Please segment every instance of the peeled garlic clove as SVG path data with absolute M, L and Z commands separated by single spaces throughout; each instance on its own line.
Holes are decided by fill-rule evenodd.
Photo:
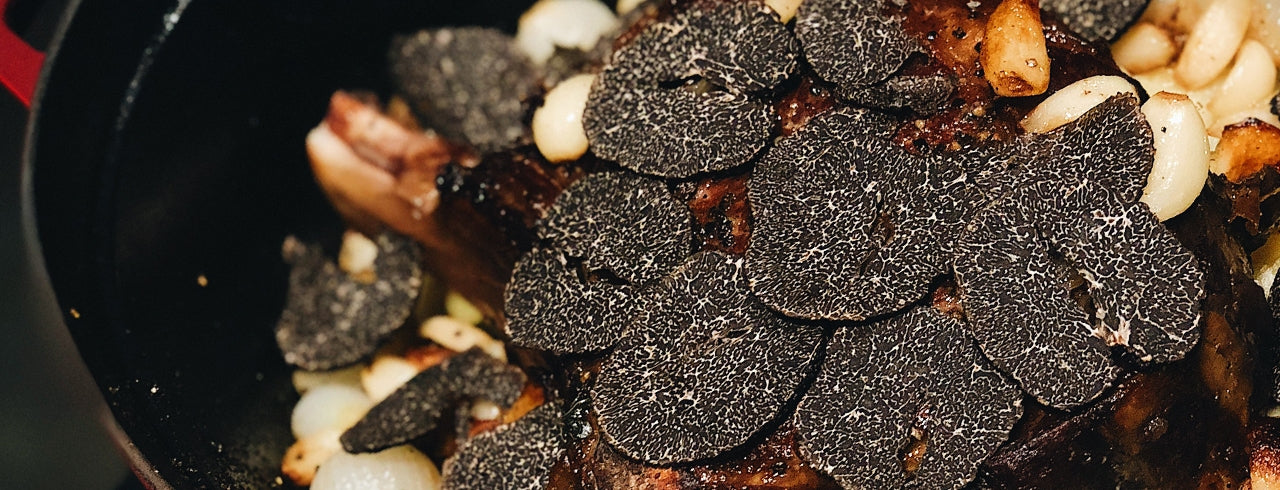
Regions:
M 554 53 L 557 46 L 588 51 L 592 50 L 600 38 L 614 29 L 617 19 L 613 12 L 604 4 L 596 0 L 540 0 L 531 7 L 520 17 L 516 38 L 517 45 L 526 53 L 535 64 L 544 64 Z
M 502 343 L 496 340 L 475 325 L 464 322 L 449 316 L 436 316 L 429 319 L 421 325 L 419 332 L 422 337 L 429 339 L 444 347 L 456 352 L 463 352 L 473 347 L 479 347 L 492 357 L 505 361 L 506 357 Z
M 313 387 L 303 395 L 295 406 L 291 418 L 291 428 L 295 438 L 302 439 L 326 429 L 345 430 L 361 419 L 374 403 L 361 389 L 348 385 L 330 384 Z
M 980 59 L 985 78 L 999 96 L 1022 97 L 1042 94 L 1047 90 L 1050 74 L 1050 64 L 1040 16 L 1039 2 L 1031 0 L 1002 0 L 991 15 L 986 26 Z
M 480 324 L 484 319 L 484 314 L 470 302 L 466 298 L 454 291 L 450 291 L 445 295 L 444 302 L 444 307 L 447 315 L 465 323 L 474 324 Z
M 1174 0 L 1174 4 L 1170 19 L 1174 24 L 1170 27 L 1174 29 L 1174 32 L 1180 32 L 1184 34 L 1193 30 L 1201 17 L 1214 0 Z
M 1263 290 L 1266 295 L 1270 296 L 1272 286 L 1278 271 L 1280 271 L 1280 232 L 1272 232 L 1265 243 L 1250 255 L 1254 280 Z
M 1208 128 L 1208 135 L 1221 138 L 1226 127 L 1244 122 L 1250 119 L 1255 119 L 1262 122 L 1276 127 L 1280 127 L 1280 119 L 1270 109 L 1269 96 L 1250 107 L 1245 108 L 1237 112 L 1220 116 Z
M 411 446 L 402 445 L 374 453 L 353 454 L 342 452 L 335 454 L 318 469 L 310 490 L 346 490 L 350 489 L 373 490 L 435 490 L 441 488 L 442 482 L 439 471 L 429 458 Z
M 1237 54 L 1233 65 L 1208 107 L 1214 115 L 1225 115 L 1248 108 L 1266 99 L 1275 89 L 1277 72 L 1275 64 L 1268 49 L 1256 41 L 1249 40 L 1244 43 Z
M 582 117 L 590 89 L 595 77 L 588 74 L 580 74 L 563 81 L 546 94 L 543 105 L 535 111 L 532 122 L 532 131 L 535 144 L 544 157 L 550 162 L 560 162 L 576 160 L 584 154 L 588 148 L 588 140 L 583 126 Z
M 1144 22 L 1136 25 L 1131 28 L 1119 39 L 1112 45 L 1112 54 L 1116 64 L 1130 74 L 1142 73 L 1167 65 L 1177 52 L 1177 48 L 1171 36 L 1163 29 L 1153 24 Z
M 1019 123 L 1023 129 L 1033 133 L 1044 133 L 1075 120 L 1088 111 L 1116 94 L 1127 93 L 1138 95 L 1136 90 L 1126 79 L 1116 76 L 1095 76 L 1080 80 L 1065 87 L 1046 98 Z
M 618 0 L 616 3 L 615 9 L 618 15 L 624 15 L 630 12 L 643 3 L 646 0 Z
M 360 382 L 364 391 L 375 403 L 380 402 L 419 373 L 420 369 L 407 359 L 392 355 L 378 355 L 360 374 Z
M 1154 137 L 1154 163 L 1141 199 L 1161 221 L 1166 220 L 1183 212 L 1195 201 L 1201 191 L 1208 176 L 1209 160 L 1209 146 L 1204 124 L 1193 102 L 1184 95 L 1161 92 L 1152 96 L 1141 108 L 1152 129 Z
M 1280 62 L 1280 2 L 1270 1 L 1255 1 L 1251 24 L 1247 37 L 1258 41 L 1268 48 L 1274 59 Z
M 1197 20 L 1188 37 L 1175 67 L 1175 75 L 1180 83 L 1189 88 L 1195 89 L 1207 84 L 1215 78 L 1227 67 L 1243 40 L 1249 21 L 1252 7 L 1251 0 L 1214 0 Z
M 765 0 L 765 4 L 777 13 L 781 23 L 785 24 L 794 18 L 799 6 L 803 0 Z
M 374 263 L 378 255 L 378 245 L 372 240 L 357 231 L 347 230 L 344 234 L 341 248 L 338 257 L 338 267 L 349 275 L 370 284 L 375 279 L 374 272 Z

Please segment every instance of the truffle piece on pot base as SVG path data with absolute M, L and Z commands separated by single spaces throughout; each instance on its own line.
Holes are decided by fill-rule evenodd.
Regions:
M 493 29 L 470 27 L 427 30 L 396 40 L 390 54 L 391 73 L 399 91 L 407 95 L 413 108 L 429 126 L 455 141 L 469 144 L 483 151 L 501 150 L 513 146 L 522 138 L 528 137 L 529 130 L 523 121 L 528 110 L 524 103 L 539 90 L 535 68 L 510 36 Z
M 424 370 L 368 411 L 365 417 L 344 433 L 341 438 L 344 449 L 349 452 L 372 452 L 405 443 L 424 435 L 436 427 L 445 410 L 464 398 L 484 399 L 503 407 L 510 407 L 520 395 L 527 378 L 519 368 L 494 359 L 477 347 L 449 358 L 440 364 Z
M 963 324 L 926 306 L 918 306 L 884 321 L 839 328 L 831 341 L 820 373 L 797 408 L 795 419 L 802 453 L 812 466 L 834 477 L 845 488 L 897 488 L 909 485 L 924 488 L 955 489 L 974 480 L 978 467 L 1006 438 L 1021 414 L 1022 391 L 989 363 L 973 342 Z
M 613 354 L 605 361 L 591 395 L 604 438 L 623 453 L 654 465 L 705 460 L 742 445 L 781 413 L 808 373 L 822 342 L 822 329 L 816 326 L 797 323 L 771 311 L 750 295 L 742 269 L 742 259 L 717 252 L 700 252 L 660 284 Z
M 284 259 L 292 265 L 289 290 L 285 307 L 276 326 L 276 338 L 286 362 L 308 370 L 325 370 L 352 364 L 373 353 L 384 338 L 408 319 L 421 285 L 420 248 L 411 238 L 385 232 L 376 238 L 378 254 L 373 262 L 372 281 L 366 281 L 342 271 L 334 260 L 328 257 L 318 244 L 306 244 L 291 236 L 286 239 L 283 248 Z

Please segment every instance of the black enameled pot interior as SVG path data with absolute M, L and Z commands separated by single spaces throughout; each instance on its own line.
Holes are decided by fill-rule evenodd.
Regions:
M 70 331 L 135 454 L 144 480 L 153 486 L 263 488 L 277 485 L 280 458 L 292 440 L 287 421 L 296 396 L 273 339 L 272 328 L 282 303 L 287 272 L 278 251 L 287 233 L 318 234 L 340 226 L 308 173 L 303 137 L 321 118 L 335 89 L 370 89 L 386 94 L 385 56 L 390 36 L 433 25 L 492 25 L 511 31 L 525 1 L 443 2 L 430 0 L 342 2 L 326 0 L 129 1 L 81 0 L 47 72 L 43 93 L 38 99 L 30 158 L 38 235 L 48 271 Z

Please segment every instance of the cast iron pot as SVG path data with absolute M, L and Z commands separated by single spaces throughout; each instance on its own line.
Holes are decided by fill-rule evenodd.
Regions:
M 433 25 L 490 25 L 510 30 L 527 2 L 508 0 L 457 2 L 425 0 L 343 2 L 324 0 L 74 0 L 36 86 L 25 148 L 25 178 L 26 235 L 38 245 L 68 328 L 122 430 L 121 441 L 140 479 L 152 488 L 260 488 L 280 485 L 278 463 L 292 439 L 287 423 L 296 396 L 271 332 L 282 305 L 287 273 L 278 251 L 286 233 L 328 237 L 341 226 L 310 177 L 303 146 L 304 136 L 321 118 L 335 89 L 369 89 L 386 94 L 385 57 L 390 36 Z

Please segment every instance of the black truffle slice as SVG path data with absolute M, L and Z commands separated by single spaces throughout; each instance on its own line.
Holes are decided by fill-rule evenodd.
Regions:
M 765 304 L 785 314 L 805 318 L 859 320 L 895 311 L 924 296 L 929 282 L 947 270 L 952 243 L 963 222 L 967 201 L 963 170 L 951 160 L 916 157 L 878 137 L 866 135 L 854 119 L 839 114 L 817 118 L 773 148 L 756 168 L 749 190 L 755 228 L 746 254 L 752 289 Z
M 593 153 L 639 173 L 681 179 L 700 173 L 723 170 L 742 165 L 759 152 L 769 141 L 775 122 L 770 105 L 752 94 L 775 86 L 797 70 L 798 44 L 769 8 L 758 2 L 732 2 L 709 6 L 692 6 L 677 14 L 671 21 L 652 25 L 616 53 L 594 83 L 582 119 Z
M 1024 208 L 1039 210 L 1042 232 L 1064 259 L 1074 265 L 1085 280 L 1099 329 L 1109 344 L 1123 346 L 1144 362 L 1168 362 L 1183 358 L 1199 340 L 1200 303 L 1204 296 L 1203 273 L 1196 258 L 1186 250 L 1143 204 L 1126 202 L 1104 185 L 1087 181 L 1043 182 L 1029 187 Z
M 791 321 L 767 309 L 749 293 L 740 259 L 717 252 L 700 252 L 659 285 L 651 302 L 602 368 L 591 395 L 602 432 L 607 441 L 626 455 L 657 465 L 706 459 L 741 445 L 782 411 L 809 370 L 823 337 L 821 328 Z
M 464 398 L 484 399 L 504 407 L 510 407 L 520 395 L 526 382 L 525 374 L 518 368 L 491 357 L 478 348 L 472 348 L 421 372 L 372 408 L 363 418 L 341 436 L 342 447 L 349 452 L 374 452 L 410 441 L 422 436 L 436 427 L 445 410 Z
M 842 92 L 847 94 L 885 80 L 898 71 L 911 54 L 925 51 L 922 44 L 903 29 L 902 20 L 887 13 L 885 2 L 878 0 L 807 0 L 801 3 L 797 13 L 795 30 L 806 58 L 820 77 L 837 85 Z
M 510 37 L 500 31 L 486 28 L 466 27 L 425 30 L 394 41 L 390 53 L 391 74 L 396 90 L 406 95 L 412 107 L 427 125 L 451 139 L 469 143 L 482 151 L 494 151 L 507 148 L 529 133 L 523 120 L 527 112 L 525 104 L 539 89 L 536 70 Z
M 559 402 L 550 402 L 535 408 L 513 423 L 500 426 L 491 431 L 479 434 L 463 443 L 456 454 L 445 461 L 442 469 L 443 489 L 506 490 L 540 490 L 547 488 L 552 467 L 560 457 L 565 443 L 562 427 L 562 411 Z
M 1055 147 L 1035 141 L 1041 135 L 1029 135 L 1010 141 L 987 141 L 968 148 L 962 152 L 942 156 L 956 162 L 966 173 L 970 203 L 969 209 L 971 214 L 983 209 L 991 202 L 1004 197 L 1023 185 L 1041 179 L 1067 178 L 1080 172 L 1068 169 L 1067 157 L 1058 158 L 1058 154 L 1038 155 L 1034 151 L 1045 149 L 1061 151 L 1061 147 Z
M 1064 261 L 1051 258 L 1049 242 L 1034 225 L 1036 216 L 1024 206 L 1023 199 L 1012 197 L 995 201 L 975 217 L 957 242 L 954 267 L 970 329 L 991 362 L 1019 381 L 1025 391 L 1045 404 L 1060 408 L 1071 408 L 1092 400 L 1113 382 L 1118 372 L 1111 359 L 1108 347 L 1096 330 L 1090 318 L 1071 296 L 1074 272 Z M 1026 192 L 1021 188 L 1015 195 Z
M 971 209 L 976 210 L 1026 184 L 1042 181 L 1082 179 L 1105 183 L 1108 188 L 1120 191 L 1119 196 L 1126 202 L 1136 202 L 1141 195 L 1153 162 L 1154 152 L 1152 132 L 1141 113 L 1138 99 L 1130 95 L 1117 95 L 1093 108 L 1078 119 L 1048 133 L 1027 135 L 1010 142 L 990 142 L 945 157 L 956 162 L 965 169 L 973 202 Z
M 990 141 L 969 148 L 961 152 L 941 156 L 955 162 L 966 172 L 970 202 L 968 208 L 972 214 L 984 208 L 987 204 L 1010 193 L 1025 181 L 1026 165 L 1030 163 L 1030 156 L 1023 141 L 1003 142 Z
M 1040 5 L 1043 10 L 1050 12 L 1070 28 L 1091 42 L 1112 42 L 1142 15 L 1148 4 L 1148 0 L 1044 0 Z
M 800 403 L 794 417 L 803 457 L 814 467 L 831 475 L 844 488 L 914 488 L 957 489 L 974 479 L 977 467 L 1004 441 L 1021 414 L 1022 392 L 985 359 L 960 323 L 927 307 L 917 307 L 878 323 L 838 329 L 830 343 L 820 373 Z
M 773 10 L 761 2 L 747 1 L 727 3 L 706 8 L 691 8 L 684 14 L 695 45 L 682 53 L 691 66 L 682 69 L 685 78 L 692 72 L 718 86 L 733 92 L 757 92 L 775 87 L 797 71 L 800 48 L 799 43 L 787 28 L 779 22 Z
M 376 238 L 378 255 L 374 263 L 375 280 L 371 283 L 362 282 L 344 272 L 326 255 L 318 244 L 306 244 L 291 236 L 285 240 L 283 256 L 292 266 L 286 303 L 276 326 L 276 339 L 287 363 L 309 370 L 325 370 L 354 363 L 372 353 L 386 336 L 405 322 L 409 316 L 421 286 L 420 247 L 405 236 L 385 233 Z
M 932 115 L 944 109 L 956 87 L 955 81 L 950 77 L 940 74 L 936 75 L 898 75 L 871 86 L 843 91 L 842 96 L 859 106 L 883 109 L 896 109 L 907 108 L 921 115 Z
M 1077 179 L 1099 182 L 1114 190 L 1122 201 L 1128 203 L 1136 202 L 1141 196 L 1154 160 L 1153 134 L 1140 109 L 1140 102 L 1136 96 L 1129 94 L 1112 96 L 1074 121 L 1043 135 L 1028 137 L 1026 145 L 1032 160 L 1026 167 L 1020 181 L 1025 182 Z
M 693 240 L 688 208 L 673 197 L 663 182 L 623 172 L 602 172 L 583 177 L 568 188 L 558 197 L 538 230 L 540 236 L 569 256 L 581 259 L 588 270 L 605 269 L 631 284 L 644 284 L 663 277 L 689 255 Z
M 504 308 L 507 319 L 506 331 L 516 345 L 559 353 L 578 353 L 604 349 L 616 344 L 642 303 L 631 286 L 592 278 L 556 250 L 534 249 L 525 255 L 515 266 L 512 277 L 505 290 Z

